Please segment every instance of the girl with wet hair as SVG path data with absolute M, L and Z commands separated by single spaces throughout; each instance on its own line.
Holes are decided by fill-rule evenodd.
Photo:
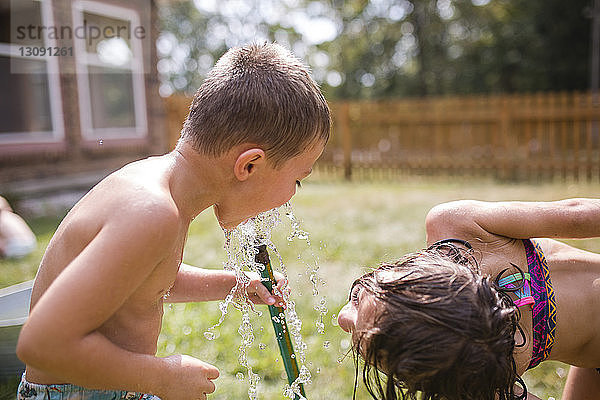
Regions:
M 547 359 L 561 361 L 571 365 L 562 400 L 600 400 L 600 320 L 600 255 L 575 248 L 551 238 L 583 238 L 600 237 L 600 199 L 570 199 L 556 202 L 500 202 L 458 201 L 437 206 L 429 212 L 426 221 L 428 249 L 405 256 L 397 262 L 384 265 L 354 281 L 350 293 L 350 301 L 340 312 L 338 320 L 341 328 L 352 334 L 355 353 L 365 360 L 361 378 L 374 400 L 416 399 L 420 391 L 422 400 L 494 400 L 539 399 L 528 392 L 520 375 Z

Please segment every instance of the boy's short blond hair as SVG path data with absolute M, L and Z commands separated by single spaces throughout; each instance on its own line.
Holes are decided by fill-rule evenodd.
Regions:
M 330 111 L 325 99 L 314 80 L 310 77 L 308 68 L 289 51 L 277 44 L 266 43 L 232 48 L 220 58 L 194 96 L 189 113 L 185 121 L 180 140 L 189 143 L 200 153 L 218 157 L 235 146 L 244 143 L 252 143 L 263 148 L 272 163 L 276 166 L 299 154 L 310 144 L 328 140 L 331 122 Z

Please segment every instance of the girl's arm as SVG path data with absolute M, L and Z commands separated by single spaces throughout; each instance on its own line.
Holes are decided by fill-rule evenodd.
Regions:
M 530 393 L 528 393 L 527 398 L 527 400 L 541 400 L 540 398 Z
M 571 366 L 569 370 L 567 380 L 565 384 L 562 399 L 565 400 L 598 400 L 600 397 L 600 372 L 593 368 L 584 368 Z
M 433 208 L 427 215 L 426 224 L 428 242 L 467 233 L 474 235 L 485 235 L 486 233 L 518 239 L 541 237 L 554 238 L 587 238 L 600 236 L 600 199 L 576 198 L 550 202 L 487 202 L 471 200 L 456 201 L 439 205 Z

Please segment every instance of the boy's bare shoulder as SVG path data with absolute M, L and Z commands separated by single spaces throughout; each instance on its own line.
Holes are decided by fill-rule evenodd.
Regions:
M 175 234 L 181 223 L 178 209 L 168 187 L 162 179 L 161 171 L 150 163 L 145 163 L 145 159 L 126 167 L 112 174 L 94 188 L 94 192 L 88 201 L 93 209 L 101 209 L 101 217 L 104 227 L 118 227 L 139 230 L 145 230 L 151 233 L 158 231 L 168 234 Z

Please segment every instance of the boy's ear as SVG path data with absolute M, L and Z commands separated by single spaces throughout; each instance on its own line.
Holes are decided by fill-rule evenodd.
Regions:
M 237 158 L 234 165 L 234 174 L 239 181 L 243 181 L 247 180 L 250 175 L 255 171 L 257 165 L 264 164 L 266 161 L 266 154 L 262 149 L 258 148 L 252 148 L 241 153 Z

